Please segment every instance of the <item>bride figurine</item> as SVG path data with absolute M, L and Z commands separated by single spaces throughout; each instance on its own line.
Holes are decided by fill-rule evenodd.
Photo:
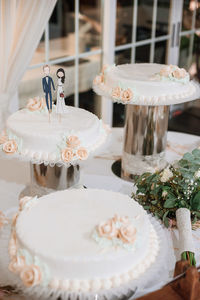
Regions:
M 61 116 L 64 112 L 65 114 L 65 101 L 63 87 L 65 80 L 65 72 L 63 68 L 59 68 L 56 73 L 58 79 L 57 82 L 57 99 L 56 108 L 56 112 L 59 116 L 59 120 L 61 123 Z

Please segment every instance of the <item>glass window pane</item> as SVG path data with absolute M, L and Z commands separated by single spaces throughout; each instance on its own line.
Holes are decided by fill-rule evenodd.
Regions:
M 167 35 L 169 30 L 169 19 L 170 5 L 170 1 L 168 0 L 158 0 L 157 5 L 157 11 L 156 28 L 156 36 L 158 36 Z
M 39 43 L 37 48 L 36 49 L 32 58 L 30 65 L 33 65 L 41 63 L 45 61 L 45 34 L 43 33 L 42 37 Z
M 80 5 L 79 26 L 79 52 L 81 53 L 94 50 L 99 49 L 101 45 L 102 30 L 101 19 L 101 1 L 97 0 L 90 1 L 82 0 L 80 1 Z
M 192 28 L 192 18 L 195 4 L 195 0 L 184 0 L 183 3 L 183 7 L 182 24 L 182 31 L 191 30 Z
M 138 3 L 137 23 L 137 32 L 136 39 L 137 41 L 151 38 L 152 19 L 153 11 L 153 0 L 139 0 Z
M 136 63 L 142 63 L 146 62 L 148 63 L 150 59 L 150 46 L 149 44 L 147 45 L 136 47 L 136 57 L 135 59 Z
M 101 66 L 101 55 L 95 55 L 82 59 L 79 60 L 79 107 L 80 107 L 89 111 L 95 114 L 100 117 L 101 113 L 101 97 L 100 97 L 93 91 L 92 86 L 93 80 L 96 75 L 100 72 Z
M 190 39 L 190 35 L 186 35 L 188 36 L 182 36 L 181 39 L 180 44 L 179 61 L 179 67 L 181 67 L 187 69 L 188 67 L 188 63 L 189 49 Z
M 166 55 L 167 45 L 167 41 L 163 41 L 155 43 L 154 58 L 154 63 L 158 63 L 165 64 L 166 62 Z
M 132 42 L 132 31 L 133 11 L 133 0 L 125 0 L 127 1 L 122 0 L 118 0 L 117 3 L 117 9 L 116 28 L 116 45 L 120 45 L 125 44 Z
M 115 63 L 116 65 L 120 64 L 124 64 L 132 62 L 131 61 L 131 49 L 125 49 L 127 50 L 116 51 L 115 56 Z
M 189 72 L 192 78 L 194 78 L 194 77 L 200 82 L 200 49 L 200 31 L 198 32 L 196 32 L 195 36 L 194 34 L 194 39 L 193 52 L 190 66 L 189 67 Z
M 74 19 L 75 15 L 74 8 L 74 1 L 58 0 L 51 17 L 49 23 L 49 27 L 50 49 L 49 54 L 51 59 L 55 59 L 73 55 L 75 54 L 75 24 Z

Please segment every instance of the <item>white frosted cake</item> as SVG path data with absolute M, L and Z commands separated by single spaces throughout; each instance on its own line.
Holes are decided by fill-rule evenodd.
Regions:
M 10 259 L 9 270 L 17 274 L 17 278 L 27 287 L 39 286 L 47 286 L 53 290 L 60 290 L 74 292 L 83 292 L 103 290 L 118 287 L 142 276 L 149 267 L 154 263 L 159 251 L 159 240 L 155 230 L 145 210 L 136 202 L 127 196 L 122 194 L 103 190 L 84 189 L 82 190 L 68 190 L 54 193 L 38 198 L 22 198 L 20 202 L 19 211 L 13 219 L 12 233 L 9 245 L 9 251 Z
M 95 115 L 83 109 L 67 106 L 66 109 L 66 113 L 62 115 L 61 123 L 58 119 L 58 116 L 54 110 L 51 116 L 51 120 L 49 123 L 47 110 L 43 105 L 43 99 L 36 98 L 30 100 L 26 108 L 18 111 L 9 117 L 6 124 L 6 131 L 0 135 L 0 149 L 8 156 L 17 156 L 23 159 L 32 161 L 34 163 L 49 163 L 72 164 L 87 158 L 91 152 L 97 148 L 105 141 L 106 135 L 106 131 L 102 121 L 98 119 Z
M 172 65 L 168 65 L 144 63 L 138 64 L 127 64 L 115 66 L 105 66 L 99 76 L 96 76 L 93 83 L 94 90 L 99 94 L 110 98 L 115 102 L 126 104 L 149 105 L 167 105 L 179 103 L 190 100 L 192 100 L 200 95 L 199 90 L 196 84 L 190 80 L 189 74 L 182 68 Z

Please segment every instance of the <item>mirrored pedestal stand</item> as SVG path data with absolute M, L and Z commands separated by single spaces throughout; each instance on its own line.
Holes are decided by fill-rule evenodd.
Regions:
M 31 179 L 30 185 L 27 186 L 20 194 L 19 198 L 26 196 L 32 196 L 32 197 L 37 195 L 39 197 L 49 193 L 70 188 L 78 184 L 80 179 L 80 169 L 79 165 L 72 165 L 68 167 L 64 166 L 58 166 L 56 165 L 52 167 L 50 165 L 46 166 L 43 164 L 34 164 L 30 163 Z
M 145 172 L 154 172 L 155 170 L 164 168 L 166 166 L 165 155 L 165 151 L 167 140 L 167 135 L 169 111 L 169 106 L 152 106 L 132 105 L 128 104 L 130 105 L 126 105 L 126 115 L 124 133 L 124 141 L 122 158 L 121 167 L 121 178 L 126 179 L 124 180 L 134 181 L 134 175 L 140 175 Z

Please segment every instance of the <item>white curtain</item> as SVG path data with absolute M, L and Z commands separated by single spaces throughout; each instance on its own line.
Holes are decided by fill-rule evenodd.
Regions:
M 18 86 L 26 69 L 30 63 L 31 59 L 38 44 L 57 0 L 0 0 L 0 129 L 2 129 L 6 118 L 10 101 L 16 94 Z

